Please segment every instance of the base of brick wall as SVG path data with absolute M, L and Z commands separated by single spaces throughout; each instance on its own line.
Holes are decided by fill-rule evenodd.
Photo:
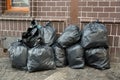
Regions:
M 7 57 L 8 55 L 8 53 L 6 49 L 0 48 L 0 57 Z

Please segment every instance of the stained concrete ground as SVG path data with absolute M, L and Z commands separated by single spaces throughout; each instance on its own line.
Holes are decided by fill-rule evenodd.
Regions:
M 30 73 L 26 71 L 22 71 L 15 69 L 11 68 L 11 65 L 8 57 L 1 57 L 0 60 L 0 80 L 120 80 L 120 64 L 116 63 L 111 63 L 111 69 L 106 70 L 102 71 L 92 68 L 86 66 L 84 69 L 72 69 L 68 67 L 60 68 L 55 69 L 57 70 L 40 71 L 38 72 Z

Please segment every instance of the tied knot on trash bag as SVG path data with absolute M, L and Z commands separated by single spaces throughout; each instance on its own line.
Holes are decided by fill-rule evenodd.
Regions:
M 80 33 L 79 27 L 75 25 L 69 25 L 64 31 L 62 34 L 62 36 L 61 34 L 57 41 L 57 43 L 58 43 L 64 48 L 66 48 L 78 42 L 80 39 L 81 34 Z
M 102 24 L 97 21 L 90 23 L 85 26 L 82 31 L 82 34 L 81 45 L 86 49 L 92 48 L 103 47 L 107 49 L 108 47 L 107 31 L 106 27 Z

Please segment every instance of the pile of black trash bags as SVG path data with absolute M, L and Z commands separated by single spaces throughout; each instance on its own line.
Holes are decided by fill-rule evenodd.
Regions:
M 64 67 L 68 65 L 70 67 L 74 69 L 81 69 L 85 67 L 85 64 L 94 68 L 102 70 L 111 68 L 110 67 L 110 64 L 107 52 L 108 46 L 107 34 L 107 30 L 105 26 L 102 24 L 96 21 L 97 22 L 92 22 L 88 24 L 80 31 L 79 27 L 75 25 L 69 25 L 59 37 L 57 37 L 56 33 L 56 29 L 52 27 L 51 23 L 49 22 L 44 26 L 39 26 L 35 20 L 32 20 L 31 23 L 31 28 L 28 28 L 28 30 L 22 34 L 22 39 L 15 42 L 11 44 L 8 50 L 10 58 L 11 63 L 13 68 L 21 69 L 22 70 L 26 70 L 30 72 L 47 70 L 56 69 L 56 67 Z

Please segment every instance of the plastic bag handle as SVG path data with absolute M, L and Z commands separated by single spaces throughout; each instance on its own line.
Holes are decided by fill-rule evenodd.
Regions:
M 97 20 L 92 22 L 93 23 L 99 23 L 99 19 L 95 19 Z
M 89 25 L 93 27 L 90 27 L 90 30 L 93 32 L 97 32 L 95 31 L 94 30 L 93 28 L 98 29 L 94 26 L 96 25 L 92 26 L 92 24 Z M 99 19 L 95 19 L 97 20 L 92 22 L 93 23 L 99 23 Z
M 46 24 L 46 26 L 49 26 L 51 23 L 49 20 Z
M 31 25 L 34 27 L 37 25 L 37 21 L 34 19 L 31 21 Z

